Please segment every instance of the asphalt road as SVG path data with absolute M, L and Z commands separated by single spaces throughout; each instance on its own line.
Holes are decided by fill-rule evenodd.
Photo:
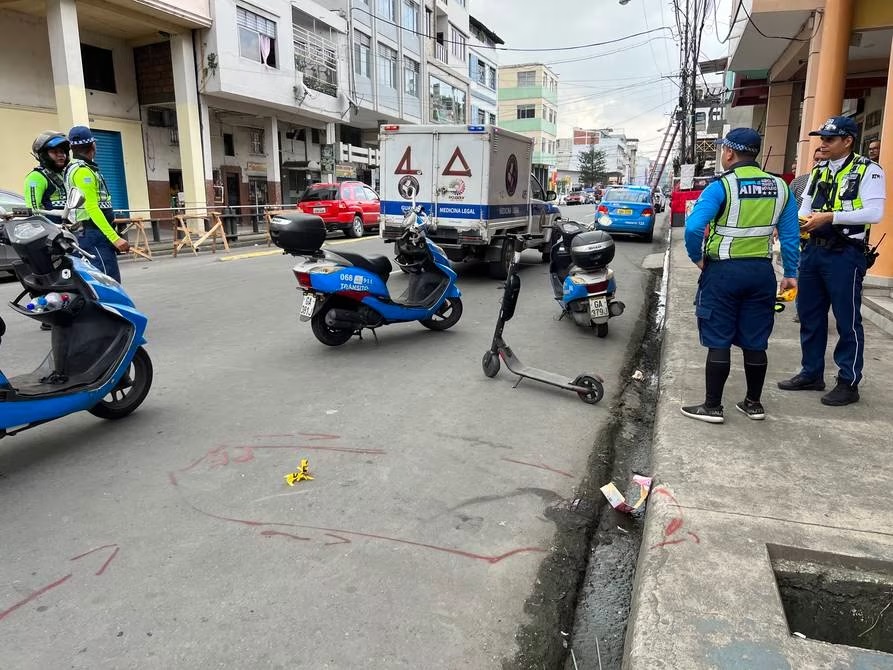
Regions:
M 556 316 L 545 265 L 526 253 L 518 312 L 504 334 L 523 361 L 569 375 L 592 371 L 606 377 L 607 398 L 592 407 L 570 393 L 527 382 L 513 389 L 514 378 L 504 370 L 492 380 L 479 367 L 497 315 L 500 284 L 475 267 L 460 268 L 465 314 L 453 330 L 436 334 L 416 324 L 391 326 L 334 350 L 319 343 L 297 316 L 298 295 L 288 256 L 260 256 L 224 262 L 204 251 L 201 256 L 123 264 L 124 282 L 138 306 L 151 316 L 147 348 L 155 363 L 155 385 L 140 411 L 116 424 L 82 413 L 0 441 L 0 668 L 123 668 L 378 667 L 493 668 L 515 652 L 514 634 L 528 616 L 523 609 L 555 530 L 544 511 L 572 496 L 615 395 L 626 346 L 644 302 L 642 259 L 661 245 L 622 240 L 613 265 L 627 313 L 613 321 L 604 341 Z M 10 327 L 0 349 L 0 364 L 8 375 L 33 369 L 49 347 L 49 336 L 5 306 L 19 285 L 0 284 L 1 313 Z M 289 488 L 282 478 L 307 457 L 314 479 Z M 390 252 L 376 237 L 348 243 L 351 252 Z M 592 206 L 564 208 L 571 218 L 592 216 Z

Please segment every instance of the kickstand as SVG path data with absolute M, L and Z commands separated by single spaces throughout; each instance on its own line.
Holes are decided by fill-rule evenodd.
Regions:
M 513 386 L 513 388 L 517 388 L 523 380 L 523 379 L 524 378 L 519 376 L 517 381 L 516 382 Z
M 373 329 L 370 329 L 373 335 L 376 345 L 379 345 L 379 340 L 378 340 L 376 331 L 373 327 Z

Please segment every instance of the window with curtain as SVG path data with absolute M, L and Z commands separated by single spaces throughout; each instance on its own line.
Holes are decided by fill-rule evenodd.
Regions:
M 239 49 L 241 57 L 265 64 L 270 67 L 277 67 L 276 52 L 276 22 L 241 7 L 237 7 L 237 24 L 239 36 Z
M 371 38 L 360 32 L 355 32 L 354 49 L 354 70 L 356 74 L 364 77 L 371 78 Z
M 467 42 L 467 37 L 454 26 L 450 23 L 450 52 L 459 60 L 463 62 L 466 60 Z
M 419 80 L 420 64 L 417 62 L 407 57 L 404 57 L 404 92 L 408 95 L 419 98 Z
M 396 89 L 397 67 L 397 52 L 393 49 L 379 42 L 378 47 L 378 65 L 379 85 L 390 88 Z

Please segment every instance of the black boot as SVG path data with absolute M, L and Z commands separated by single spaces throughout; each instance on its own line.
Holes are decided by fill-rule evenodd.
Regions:
M 860 398 L 858 391 L 858 385 L 849 383 L 838 379 L 837 383 L 834 389 L 821 398 L 822 404 L 829 406 L 844 406 L 858 402 Z

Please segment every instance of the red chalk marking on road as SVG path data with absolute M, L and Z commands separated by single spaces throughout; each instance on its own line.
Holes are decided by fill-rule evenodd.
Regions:
M 683 517 L 675 517 L 668 523 L 664 530 L 664 535 L 668 536 L 672 535 L 683 526 Z
M 355 448 L 332 446 L 306 445 L 263 445 L 259 446 L 252 446 L 251 449 L 282 449 L 299 450 L 328 451 L 366 455 L 382 455 L 388 453 L 383 450 L 375 448 Z
M 272 530 L 266 530 L 261 532 L 261 535 L 267 537 L 281 536 L 296 540 L 309 541 L 311 538 L 304 537 L 288 533 Z
M 663 541 L 654 545 L 652 545 L 652 549 L 664 547 L 683 543 L 687 540 L 683 539 L 669 540 Z
M 564 471 L 556 469 L 546 465 L 527 462 L 504 457 L 500 460 L 513 463 L 532 467 L 549 471 L 570 478 L 574 478 L 574 475 Z
M 700 544 L 700 540 L 699 536 L 695 533 L 691 532 L 688 532 L 688 535 L 693 538 L 696 544 Z
M 327 536 L 336 538 L 341 542 L 327 542 L 325 546 L 330 546 L 334 545 L 347 543 L 351 543 L 351 540 L 332 533 L 325 533 Z
M 0 612 L 0 621 L 1 621 L 18 609 L 64 583 L 73 576 L 69 574 L 33 592 L 27 597 L 8 608 Z
M 331 440 L 340 439 L 341 436 L 329 434 L 305 433 L 291 433 L 289 434 L 271 434 L 255 435 L 254 437 L 258 439 L 277 438 L 283 438 L 306 437 L 310 438 L 312 440 Z
M 102 550 L 114 548 L 114 550 L 107 558 L 98 571 L 94 573 L 97 576 L 102 575 L 105 571 L 111 562 L 117 555 L 119 553 L 120 547 L 116 544 L 110 544 L 97 547 L 79 555 L 73 557 L 68 560 L 75 561 Z
M 652 494 L 656 493 L 657 494 L 662 495 L 670 499 L 675 506 L 681 508 L 681 506 L 678 501 L 670 491 L 664 487 L 658 487 L 652 490 Z

